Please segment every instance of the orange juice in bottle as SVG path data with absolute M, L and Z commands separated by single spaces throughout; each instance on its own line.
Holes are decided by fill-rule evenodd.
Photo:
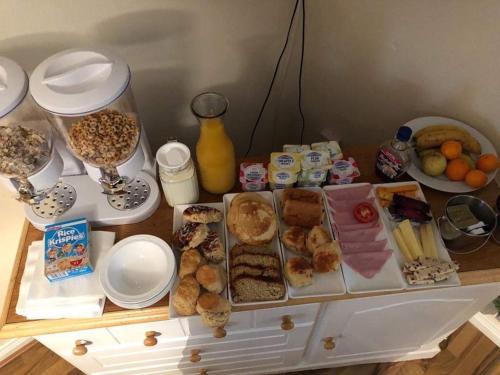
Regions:
M 235 156 L 234 147 L 232 142 L 225 132 L 222 117 L 226 111 L 228 106 L 228 101 L 224 96 L 216 93 L 204 93 L 195 97 L 191 104 L 191 109 L 200 122 L 200 136 L 196 146 L 196 154 L 202 187 L 208 192 L 221 194 L 230 191 L 234 185 L 236 176 Z

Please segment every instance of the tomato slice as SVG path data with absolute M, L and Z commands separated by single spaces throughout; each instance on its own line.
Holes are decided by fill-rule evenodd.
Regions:
M 378 218 L 378 214 L 376 210 L 371 204 L 366 202 L 362 202 L 354 207 L 353 212 L 353 214 L 356 220 L 361 223 L 368 223 L 373 221 L 377 219 Z

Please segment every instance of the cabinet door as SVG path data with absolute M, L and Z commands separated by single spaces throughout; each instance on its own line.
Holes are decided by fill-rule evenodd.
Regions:
M 500 283 L 465 287 L 436 289 L 375 297 L 329 302 L 325 307 L 313 334 L 306 356 L 308 360 L 332 361 L 354 357 L 375 357 L 398 353 L 406 353 L 417 350 L 423 345 L 438 338 L 455 329 L 498 294 Z

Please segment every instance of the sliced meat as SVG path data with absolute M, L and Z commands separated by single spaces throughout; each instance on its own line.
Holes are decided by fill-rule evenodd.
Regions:
M 387 240 L 385 239 L 383 240 L 367 242 L 340 242 L 340 246 L 342 250 L 342 254 L 348 254 L 368 252 L 374 252 L 383 251 L 387 246 Z
M 355 218 L 352 212 L 332 212 L 333 219 L 336 224 L 340 225 L 359 224 L 359 223 Z
M 376 226 L 366 229 L 360 229 L 348 231 L 339 231 L 339 238 L 341 242 L 365 242 L 374 241 L 382 229 L 382 225 L 379 219 Z
M 353 199 L 337 201 L 332 199 L 328 198 L 329 207 L 335 212 L 345 212 L 352 213 L 355 207 L 356 206 L 361 203 L 365 202 L 370 204 L 375 207 L 375 202 L 374 198 L 362 199 L 361 200 L 357 199 Z
M 341 231 L 345 232 L 362 229 L 367 229 L 375 227 L 379 225 L 378 221 L 374 221 L 367 223 L 347 224 L 342 224 L 344 225 L 338 224 L 334 225 L 336 228 L 336 232 L 340 232 Z
M 336 201 L 343 200 L 361 200 L 366 199 L 372 190 L 372 186 L 369 184 L 364 184 L 364 185 L 338 189 L 325 191 L 326 195 Z
M 347 254 L 343 254 L 343 261 L 350 267 L 361 275 L 366 278 L 373 278 L 376 274 L 380 272 L 383 267 L 392 254 L 392 250 L 382 250 L 384 251 Z

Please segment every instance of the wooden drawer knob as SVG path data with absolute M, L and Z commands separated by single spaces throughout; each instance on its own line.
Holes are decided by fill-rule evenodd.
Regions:
M 324 349 L 327 350 L 331 351 L 332 350 L 335 348 L 335 342 L 333 337 L 327 337 L 323 339 L 324 345 Z
M 208 375 L 208 373 L 206 369 L 201 369 L 200 371 L 200 375 Z
M 199 362 L 201 360 L 201 356 L 198 354 L 200 354 L 200 350 L 196 349 L 192 349 L 194 350 L 191 350 L 190 362 L 195 363 Z
M 282 318 L 282 322 L 281 326 L 282 330 L 289 331 L 287 330 L 291 330 L 294 328 L 294 324 L 290 315 L 284 315 Z
M 144 346 L 154 346 L 157 344 L 157 340 L 155 336 L 158 334 L 154 331 L 147 331 L 145 334 L 145 338 L 143 342 L 144 344 Z
M 89 343 L 85 340 L 76 340 L 75 342 L 75 346 L 72 351 L 72 353 L 76 356 L 81 356 L 86 354 L 88 350 L 86 346 Z
M 216 327 L 213 332 L 213 336 L 216 338 L 224 338 L 226 335 L 226 329 L 225 331 L 224 327 Z

